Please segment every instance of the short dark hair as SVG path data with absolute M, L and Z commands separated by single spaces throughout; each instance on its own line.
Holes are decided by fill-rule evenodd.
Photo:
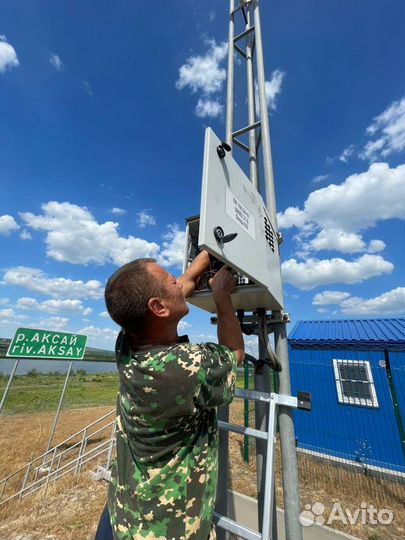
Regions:
M 157 261 L 152 258 L 141 258 L 128 263 L 120 268 L 108 279 L 105 290 L 105 301 L 108 312 L 112 319 L 126 331 L 136 335 L 142 332 L 147 321 L 149 299 L 156 296 L 162 296 L 162 287 L 159 282 L 147 268 L 148 264 Z

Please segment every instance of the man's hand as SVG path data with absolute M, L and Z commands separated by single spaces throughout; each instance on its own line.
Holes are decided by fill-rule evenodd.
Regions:
M 236 280 L 229 270 L 229 267 L 223 266 L 209 281 L 209 285 L 213 293 L 214 297 L 218 297 L 224 294 L 229 295 L 233 292 L 236 286 Z

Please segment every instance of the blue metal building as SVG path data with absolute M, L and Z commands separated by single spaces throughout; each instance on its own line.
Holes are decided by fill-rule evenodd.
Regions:
M 291 368 L 292 395 L 296 395 L 298 390 L 310 391 L 312 396 L 312 412 L 297 410 L 294 415 L 298 448 L 311 454 L 340 461 L 349 460 L 352 464 L 405 473 L 405 445 L 403 427 L 405 416 L 405 319 L 375 319 L 371 320 L 349 320 L 303 321 L 296 324 L 288 338 Z

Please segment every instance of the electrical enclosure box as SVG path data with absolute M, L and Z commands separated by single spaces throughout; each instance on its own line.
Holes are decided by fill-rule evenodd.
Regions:
M 222 151 L 220 156 L 217 150 L 221 143 L 212 130 L 207 128 L 205 134 L 205 140 L 200 215 L 187 219 L 186 246 L 183 270 L 191 263 L 201 249 L 205 249 L 217 260 L 228 265 L 237 272 L 238 284 L 232 296 L 233 308 L 252 311 L 258 308 L 264 308 L 268 310 L 279 310 L 283 308 L 283 299 L 278 242 L 276 234 L 261 196 L 230 154 Z M 188 302 L 212 313 L 217 313 L 212 293 L 205 283 L 188 298 Z

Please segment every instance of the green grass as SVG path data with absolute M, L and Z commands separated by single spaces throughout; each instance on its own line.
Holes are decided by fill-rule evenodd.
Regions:
M 33 413 L 47 411 L 55 411 L 59 401 L 66 375 L 55 372 L 47 374 L 36 372 L 32 369 L 28 374 L 14 377 L 13 381 L 8 394 L 3 411 L 4 414 L 16 414 Z M 91 406 L 108 405 L 115 406 L 118 387 L 118 375 L 114 373 L 102 373 L 90 374 L 81 369 L 71 375 L 66 392 L 63 405 L 63 409 L 86 407 Z M 6 385 L 8 376 L 0 375 L 0 395 L 2 395 Z
M 46 411 L 55 411 L 59 401 L 66 375 L 58 372 L 41 373 L 32 368 L 27 374 L 15 376 L 6 399 L 3 414 L 15 414 L 34 413 Z M 84 369 L 73 370 L 67 388 L 63 404 L 63 409 L 108 405 L 115 406 L 118 387 L 118 373 L 87 373 Z M 9 377 L 0 373 L 0 396 L 2 396 Z M 237 373 L 237 386 L 243 388 L 243 373 Z M 249 379 L 249 387 L 253 389 L 253 378 L 252 375 Z

